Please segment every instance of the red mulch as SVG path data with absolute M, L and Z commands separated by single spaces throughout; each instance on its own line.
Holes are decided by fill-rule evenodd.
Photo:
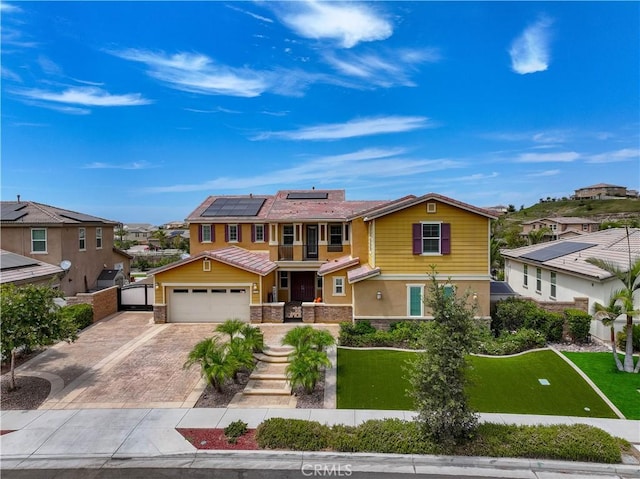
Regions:
M 236 444 L 230 444 L 224 434 L 224 429 L 185 428 L 175 428 L 179 433 L 197 449 L 222 450 L 257 450 L 259 448 L 255 439 L 255 429 L 250 429 L 243 435 L 238 438 Z
M 8 434 L 9 433 L 14 432 L 14 430 L 0 430 L 0 435 Z

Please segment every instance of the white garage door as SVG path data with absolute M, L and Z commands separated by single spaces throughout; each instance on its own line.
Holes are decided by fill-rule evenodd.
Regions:
M 169 301 L 169 314 L 168 321 L 173 322 L 222 322 L 228 319 L 238 319 L 249 322 L 250 318 L 249 295 L 249 288 L 239 287 L 218 287 L 214 288 L 208 287 L 175 287 L 168 290 Z

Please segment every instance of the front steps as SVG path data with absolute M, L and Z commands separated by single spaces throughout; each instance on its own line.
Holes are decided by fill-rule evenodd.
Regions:
M 289 362 L 288 357 L 293 349 L 289 347 L 266 347 L 263 352 L 254 355 L 258 361 L 243 392 L 236 394 L 230 403 L 228 407 L 233 408 L 296 408 L 297 399 L 291 393 L 291 388 L 286 378 L 285 369 Z

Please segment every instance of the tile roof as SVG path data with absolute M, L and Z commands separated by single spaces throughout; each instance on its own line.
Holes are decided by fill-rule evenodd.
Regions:
M 554 222 L 560 224 L 598 224 L 598 222 L 587 218 L 575 217 L 545 217 L 521 223 L 524 224 L 531 224 L 545 221 L 549 221 Z
M 373 268 L 370 265 L 366 264 L 355 269 L 348 271 L 347 275 L 348 281 L 350 284 L 373 277 L 378 275 L 381 273 L 381 269 L 379 267 Z
M 269 260 L 269 254 L 267 251 L 263 252 L 250 251 L 236 246 L 229 246 L 220 249 L 204 251 L 194 256 L 188 257 L 176 262 L 149 271 L 149 274 L 155 274 L 170 270 L 181 266 L 204 258 L 208 258 L 264 276 L 278 268 L 277 264 Z
M 630 227 L 628 241 L 625 228 L 613 228 L 592 233 L 584 234 L 571 238 L 522 247 L 510 250 L 501 250 L 503 257 L 518 260 L 532 264 L 541 264 L 548 268 L 590 277 L 600 280 L 611 278 L 611 274 L 587 262 L 588 258 L 594 257 L 617 264 L 623 270 L 628 269 L 629 259 L 629 249 L 631 253 L 632 261 L 640 257 L 640 229 Z M 537 262 L 522 257 L 533 252 L 539 251 L 558 243 L 571 242 L 590 243 L 595 245 L 585 250 L 567 254 L 544 261 Z
M 37 260 L 4 250 L 0 250 L 0 283 L 22 283 L 44 279 L 58 274 L 62 274 L 64 271 L 60 266 L 54 265 Z
M 331 272 L 336 271 L 343 269 L 347 267 L 354 266 L 359 264 L 359 257 L 353 258 L 348 255 L 323 263 L 318 270 L 318 275 L 322 276 Z
M 1 223 L 4 225 L 22 224 L 26 225 L 35 224 L 71 224 L 98 223 L 117 226 L 118 222 L 57 207 L 31 201 L 0 201 L 2 213 Z
M 416 205 L 429 200 L 434 200 L 484 216 L 493 219 L 497 219 L 499 215 L 492 211 L 474 206 L 436 193 L 429 193 L 420 197 L 410 196 L 401 199 L 392 204 L 387 204 L 379 208 L 368 212 L 365 217 L 365 221 L 371 220 L 388 214 L 397 211 Z

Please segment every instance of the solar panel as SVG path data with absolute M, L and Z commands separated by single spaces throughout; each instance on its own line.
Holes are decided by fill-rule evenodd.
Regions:
M 0 212 L 0 216 L 3 221 L 14 221 L 26 215 L 27 211 L 23 209 L 28 205 L 20 203 L 9 203 L 7 204 L 3 204 Z
M 202 214 L 203 217 L 224 217 L 247 216 L 256 216 L 266 200 L 265 198 L 217 198 Z
M 311 192 L 292 192 L 287 194 L 287 199 L 294 200 L 322 199 L 328 199 L 328 192 L 323 192 L 313 191 Z
M 546 261 L 577 252 L 596 246 L 595 244 L 575 242 L 558 242 L 544 248 L 521 255 L 521 258 L 542 262 Z
M 60 216 L 65 217 L 72 220 L 82 222 L 90 222 L 101 221 L 99 218 L 84 214 L 68 211 L 62 210 L 64 211 L 56 211 Z
M 503 281 L 492 281 L 490 284 L 490 294 L 500 295 L 504 295 L 515 294 L 514 290 L 507 283 Z
M 14 253 L 8 252 L 0 254 L 0 269 L 5 270 L 37 265 L 39 262 L 31 258 L 25 257 Z

